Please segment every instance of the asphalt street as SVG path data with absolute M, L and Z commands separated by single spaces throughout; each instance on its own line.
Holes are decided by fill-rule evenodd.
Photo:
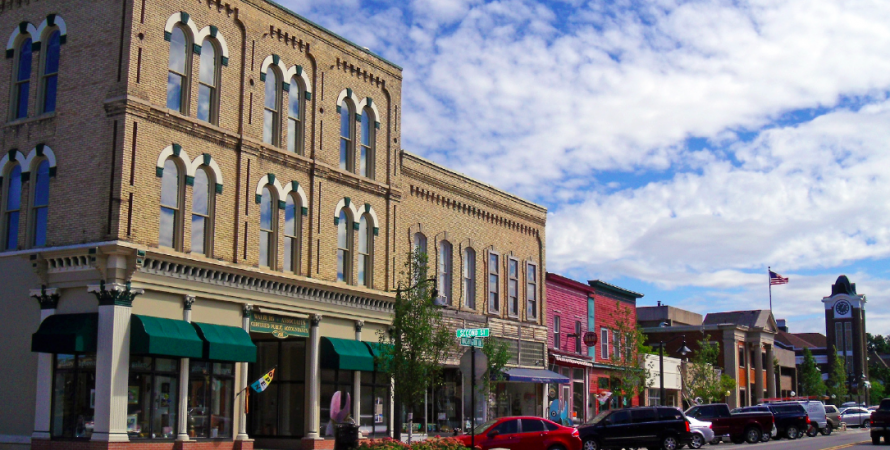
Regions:
M 790 441 L 786 439 L 751 445 L 747 444 L 739 444 L 723 443 L 715 445 L 707 445 L 700 450 L 737 450 L 744 450 L 748 448 L 755 450 L 776 450 L 780 449 L 813 450 L 870 449 L 876 447 L 871 444 L 869 429 L 856 429 L 845 431 L 836 431 L 829 436 L 818 435 L 814 437 L 806 437 Z

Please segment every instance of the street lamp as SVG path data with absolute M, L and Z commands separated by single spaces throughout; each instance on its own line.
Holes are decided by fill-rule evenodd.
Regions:
M 659 341 L 659 367 L 660 371 L 659 373 L 660 389 L 659 393 L 660 397 L 660 405 L 664 406 L 666 395 L 664 384 L 664 347 L 668 344 L 680 338 L 683 338 L 681 348 L 678 350 L 681 356 L 685 356 L 692 351 L 686 346 L 685 335 L 679 335 L 666 341 Z

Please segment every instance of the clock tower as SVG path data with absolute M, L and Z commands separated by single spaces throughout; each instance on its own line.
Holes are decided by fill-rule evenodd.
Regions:
M 851 283 L 845 275 L 840 275 L 833 286 L 831 295 L 821 300 L 825 306 L 826 332 L 828 347 L 828 363 L 829 371 L 833 370 L 835 351 L 842 356 L 844 363 L 844 371 L 848 377 L 847 382 L 852 384 L 852 392 L 858 390 L 858 384 L 868 377 L 866 342 L 865 305 L 867 301 L 866 296 L 857 294 L 855 283 Z

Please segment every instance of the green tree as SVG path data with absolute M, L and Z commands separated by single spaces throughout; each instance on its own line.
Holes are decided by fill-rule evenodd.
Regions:
M 799 369 L 799 373 L 800 395 L 813 396 L 824 395 L 826 391 L 826 387 L 822 379 L 821 373 L 809 348 L 804 348 L 804 354 L 802 362 Z
M 702 340 L 698 341 L 699 350 L 692 353 L 687 367 L 686 382 L 684 388 L 687 397 L 694 399 L 699 397 L 706 403 L 723 400 L 727 392 L 735 389 L 735 382 L 729 375 L 723 374 L 717 369 L 719 350 L 718 344 L 709 342 L 704 335 Z
M 482 392 L 489 392 L 490 390 L 492 381 L 497 382 L 504 379 L 503 370 L 510 358 L 508 342 L 491 337 L 485 339 L 482 351 L 488 359 L 488 363 L 486 371 L 483 375 Z
M 422 404 L 427 389 L 440 383 L 444 362 L 454 350 L 455 340 L 447 328 L 441 325 L 443 321 L 441 309 L 432 302 L 436 294 L 432 281 L 427 279 L 427 254 L 410 252 L 408 257 L 396 297 L 392 325 L 389 331 L 379 333 L 379 341 L 382 345 L 378 363 L 381 371 L 390 374 L 399 374 L 395 377 L 394 394 L 401 404 L 396 406 L 398 412 L 403 405 L 409 411 L 413 410 L 415 405 Z
M 830 402 L 837 405 L 842 403 L 847 394 L 847 376 L 844 369 L 845 365 L 844 359 L 837 351 L 836 347 L 833 346 L 834 352 L 834 359 L 831 372 L 830 371 L 827 386 L 827 395 L 831 398 Z
M 615 368 L 612 375 L 612 387 L 614 396 L 628 400 L 639 395 L 646 388 L 650 385 L 649 379 L 650 369 L 647 365 L 644 355 L 652 352 L 651 347 L 645 345 L 645 336 L 635 320 L 635 312 L 629 307 L 619 304 L 617 309 L 612 315 L 615 325 L 613 345 L 615 349 L 610 356 L 611 363 Z

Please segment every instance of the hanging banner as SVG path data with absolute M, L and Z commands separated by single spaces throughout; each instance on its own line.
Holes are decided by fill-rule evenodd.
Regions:
M 252 313 L 250 319 L 250 332 L 261 333 L 270 333 L 275 337 L 283 339 L 289 337 L 309 337 L 309 320 L 307 319 L 275 315 L 263 313 Z

